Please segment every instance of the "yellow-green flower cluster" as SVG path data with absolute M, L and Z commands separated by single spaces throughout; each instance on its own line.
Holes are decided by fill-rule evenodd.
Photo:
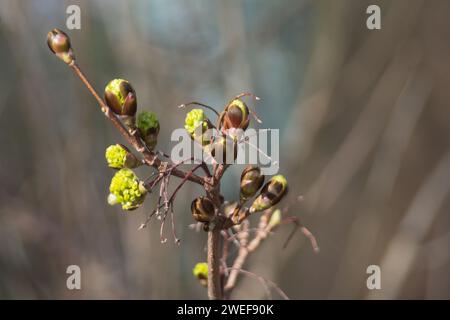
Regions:
M 113 168 L 120 169 L 124 167 L 127 155 L 127 150 L 124 149 L 121 145 L 117 144 L 116 145 L 112 145 L 107 148 L 105 153 L 105 157 L 107 161 L 109 167 Z
M 202 125 L 205 131 L 208 127 L 206 120 L 207 119 L 204 114 L 204 111 L 201 109 L 192 109 L 187 115 L 185 121 L 185 128 L 190 135 L 194 135 L 196 129 L 201 125 Z
M 151 129 L 155 129 L 154 130 L 159 128 L 159 122 L 155 113 L 148 111 L 143 111 L 138 114 L 136 123 L 138 128 L 140 131 L 142 136 L 146 136 Z
M 201 280 L 203 279 L 207 279 L 208 277 L 208 266 L 206 262 L 198 262 L 193 269 L 193 273 L 195 277 Z
M 120 169 L 114 176 L 111 181 L 110 188 L 110 195 L 107 201 L 111 204 L 121 204 L 123 210 L 131 210 L 135 209 L 141 205 L 144 200 L 146 192 L 144 188 L 140 184 L 139 180 L 132 170 L 128 169 Z

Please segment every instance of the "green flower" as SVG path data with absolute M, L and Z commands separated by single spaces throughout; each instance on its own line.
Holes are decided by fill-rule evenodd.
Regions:
M 265 184 L 257 198 L 254 201 L 250 209 L 250 213 L 252 213 L 265 210 L 277 204 L 286 195 L 288 190 L 288 186 L 286 178 L 282 174 L 274 176 Z
M 143 202 L 145 198 L 146 193 L 145 189 L 137 177 L 132 170 L 128 169 L 120 169 L 114 176 L 111 181 L 110 187 L 109 189 L 111 194 L 109 195 L 108 200 L 109 204 L 121 204 L 123 210 L 132 210 L 138 208 Z
M 111 109 L 115 113 L 120 116 L 125 116 L 134 117 L 137 109 L 137 99 L 136 94 L 133 88 L 129 82 L 125 80 L 121 79 L 114 79 L 109 82 L 105 88 L 105 100 L 107 104 Z
M 127 83 L 129 82 L 123 79 L 114 79 L 108 83 L 105 89 L 105 91 L 108 91 L 114 94 L 118 100 L 121 105 L 124 104 L 125 100 L 124 92 L 121 92 L 124 90 L 121 90 L 121 84 L 123 83 Z
M 226 130 L 233 128 L 238 128 L 246 130 L 249 124 L 249 109 L 245 103 L 238 99 L 234 99 L 225 109 L 221 116 L 219 121 L 220 127 Z
M 126 168 L 134 168 L 139 165 L 139 161 L 126 147 L 119 144 L 115 144 L 117 145 L 112 145 L 107 148 L 105 153 L 105 157 L 107 161 L 109 167 L 117 169 Z
M 157 143 L 157 138 L 159 133 L 160 127 L 159 122 L 155 113 L 147 111 L 142 111 L 137 115 L 136 125 L 139 130 L 141 136 L 150 150 L 153 150 Z
M 138 115 L 136 124 L 142 136 L 146 136 L 149 132 L 150 131 L 154 131 L 158 130 L 159 132 L 159 122 L 157 117 L 155 113 L 148 111 L 141 111 Z
M 211 221 L 213 219 L 215 212 L 214 206 L 211 200 L 203 196 L 202 196 L 193 200 L 191 204 L 191 212 L 193 217 L 196 221 L 201 222 L 207 223 Z
M 272 214 L 270 219 L 268 225 L 271 229 L 277 227 L 279 224 L 280 226 L 282 216 L 281 211 L 280 209 L 276 209 Z
M 196 264 L 193 270 L 193 275 L 199 280 L 202 285 L 207 286 L 208 272 L 208 266 L 206 262 L 200 262 Z

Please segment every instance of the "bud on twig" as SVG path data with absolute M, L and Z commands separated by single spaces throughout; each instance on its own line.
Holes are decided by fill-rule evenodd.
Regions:
M 112 145 L 107 148 L 105 153 L 105 157 L 107 161 L 109 167 L 117 169 L 126 168 L 134 168 L 140 165 L 139 160 L 130 152 L 128 148 L 120 144 L 115 144 L 117 145 Z
M 240 198 L 241 202 L 243 202 L 254 196 L 262 186 L 264 182 L 264 175 L 261 174 L 261 170 L 258 166 L 248 165 L 243 171 L 241 175 L 240 186 Z
M 284 176 L 280 175 L 274 176 L 265 184 L 257 198 L 254 201 L 250 209 L 250 213 L 252 213 L 265 210 L 273 206 L 279 202 L 286 194 L 288 189 L 287 181 Z
M 211 143 L 212 134 L 212 130 L 213 126 L 209 119 L 204 115 L 204 111 L 201 109 L 192 109 L 187 115 L 185 121 L 185 128 L 187 132 L 188 132 L 192 139 L 198 142 L 203 146 L 207 145 Z
M 199 197 L 195 199 L 194 199 L 192 203 L 191 204 L 191 212 L 193 216 L 193 217 L 196 221 L 201 222 L 207 223 L 209 222 L 213 219 L 215 212 L 213 203 L 208 198 L 204 197 Z
M 234 99 L 234 100 L 230 102 L 222 113 L 219 119 L 219 127 L 224 130 L 227 130 L 232 128 L 246 130 L 249 124 L 249 110 L 246 104 L 242 101 L 238 99 Z
M 142 138 L 145 142 L 148 148 L 152 151 L 157 143 L 157 138 L 159 133 L 160 127 L 159 122 L 157 118 L 155 113 L 147 111 L 143 111 L 138 114 L 136 124 Z
M 132 170 L 128 169 L 122 169 L 117 171 L 111 181 L 110 188 L 110 194 L 108 197 L 108 203 L 111 205 L 117 204 L 121 204 L 123 210 L 133 210 L 139 207 L 143 202 L 145 198 L 147 191 L 141 181 L 137 177 Z
M 47 34 L 47 42 L 48 46 L 53 53 L 59 58 L 68 64 L 72 63 L 75 59 L 71 45 L 68 35 L 61 30 L 55 28 Z
M 207 286 L 208 272 L 208 264 L 205 262 L 199 262 L 201 263 L 197 263 L 193 269 L 193 273 L 195 277 L 199 280 L 202 285 L 206 287 Z
M 219 136 L 213 143 L 206 147 L 206 151 L 211 154 L 211 155 L 217 163 L 230 164 L 234 163 L 234 161 L 237 157 L 238 150 L 236 141 L 228 136 L 222 137 L 224 136 Z
M 269 221 L 268 225 L 270 229 L 272 229 L 280 225 L 282 216 L 281 211 L 280 209 L 276 209 L 272 214 Z
M 105 88 L 105 99 L 106 103 L 111 110 L 115 113 L 121 117 L 127 127 L 132 128 L 134 127 L 134 119 L 137 109 L 137 97 L 135 92 L 133 88 L 129 82 L 125 80 L 121 79 L 115 79 L 110 81 Z

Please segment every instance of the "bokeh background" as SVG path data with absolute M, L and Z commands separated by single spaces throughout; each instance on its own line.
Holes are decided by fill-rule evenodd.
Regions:
M 160 150 L 170 151 L 170 131 L 183 125 L 185 113 L 175 106 L 194 99 L 221 108 L 234 94 L 250 90 L 263 99 L 257 104 L 249 103 L 264 121 L 261 127 L 281 129 L 281 172 L 287 176 L 291 186 L 290 198 L 302 193 L 304 201 L 291 209 L 316 236 L 322 251 L 316 255 L 299 232 L 285 250 L 280 250 L 291 228 L 286 226 L 270 237 L 243 267 L 276 282 L 292 299 L 450 298 L 450 143 L 450 1 L 394 0 L 390 1 L 360 0 L 138 1 L 30 1 L 0 0 L 0 298 L 40 298 L 206 299 L 206 293 L 190 273 L 195 263 L 205 259 L 206 234 L 190 230 L 189 203 L 202 191 L 196 186 L 185 187 L 176 201 L 176 226 L 182 245 L 160 244 L 158 223 L 142 231 L 136 230 L 156 201 L 152 195 L 142 209 L 127 214 L 105 203 L 112 171 L 105 166 L 104 150 L 110 144 L 124 141 L 98 109 L 94 99 L 61 61 L 50 54 L 45 42 L 47 32 L 56 26 L 65 29 L 67 5 L 78 4 L 81 9 L 81 30 L 69 31 L 79 63 L 99 91 L 111 78 L 122 77 L 131 81 L 137 91 L 140 108 L 153 110 L 161 117 Z M 242 276 L 233 298 L 263 298 L 266 294 L 258 281 Z M 382 30 L 370 31 L 366 29 L 366 7 L 372 3 L 382 7 Z M 382 267 L 382 290 L 369 291 L 366 286 L 366 268 L 373 263 Z M 66 268 L 73 263 L 82 269 L 82 291 L 69 291 L 66 287 Z M 227 198 L 237 198 L 239 170 L 228 170 L 222 190 Z

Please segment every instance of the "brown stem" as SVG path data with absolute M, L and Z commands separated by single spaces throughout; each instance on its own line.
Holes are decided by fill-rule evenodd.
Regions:
M 213 224 L 211 222 L 211 228 L 208 232 L 207 249 L 208 277 L 208 297 L 212 300 L 222 299 L 223 297 L 220 264 L 221 266 L 221 232 L 223 224 L 218 217 L 223 217 L 220 214 L 220 210 L 223 200 L 220 194 L 220 181 L 216 180 L 215 176 L 216 167 L 214 167 L 214 172 L 212 176 L 205 180 L 210 183 L 205 183 L 204 186 L 207 196 L 213 203 L 216 210 L 216 218 Z

